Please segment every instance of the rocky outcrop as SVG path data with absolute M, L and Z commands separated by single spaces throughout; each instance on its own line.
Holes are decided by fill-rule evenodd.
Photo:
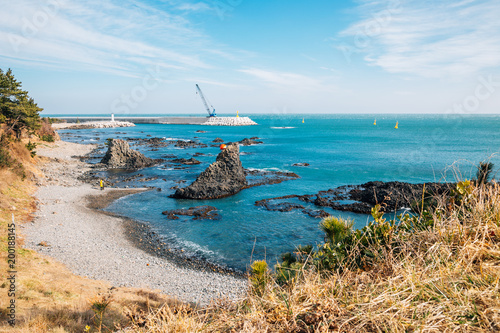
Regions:
M 183 141 L 185 140 L 177 140 L 179 141 L 174 141 L 174 145 L 175 147 L 184 149 L 189 148 L 205 148 L 208 146 L 205 144 L 201 143 L 191 140 Z
M 188 165 L 194 165 L 201 164 L 201 162 L 197 160 L 192 157 L 192 158 L 189 159 L 181 158 L 171 160 L 172 163 Z
M 202 172 L 192 184 L 184 188 L 177 189 L 175 194 L 171 196 L 175 198 L 192 199 L 213 199 L 225 197 L 235 194 L 245 187 L 247 183 L 244 170 L 239 157 L 239 148 L 237 144 L 231 144 L 218 154 L 216 161 L 209 166 L 206 170 Z
M 444 183 L 437 183 L 415 184 L 395 181 L 391 182 L 374 181 L 359 185 L 346 185 L 324 191 L 320 191 L 316 194 L 302 195 L 289 195 L 280 197 L 265 199 L 256 202 L 255 205 L 260 206 L 272 211 L 288 211 L 281 209 L 290 207 L 297 208 L 291 203 L 283 200 L 295 199 L 321 207 L 329 207 L 335 210 L 366 214 L 370 214 L 372 209 L 377 203 L 381 204 L 383 212 L 390 212 L 405 208 L 411 209 L 417 206 L 421 203 L 422 199 L 427 200 L 431 199 L 436 195 L 440 196 L 449 192 L 450 188 L 454 184 Z M 302 211 L 313 217 L 324 217 L 327 213 L 323 211 L 308 211 L 306 210 Z
M 108 149 L 104 157 L 100 162 L 104 164 L 109 168 L 137 169 L 148 167 L 157 164 L 162 160 L 156 160 L 146 157 L 141 153 L 137 151 L 130 149 L 129 145 L 126 141 L 118 139 L 109 140 Z
M 237 142 L 241 145 L 246 146 L 247 146 L 259 144 L 263 144 L 265 142 L 259 141 L 257 141 L 258 137 L 255 137 L 251 138 L 245 138 Z
M 193 220 L 200 220 L 204 219 L 217 220 L 221 218 L 221 217 L 216 208 L 211 206 L 205 206 L 200 206 L 192 207 L 187 209 L 183 209 L 169 210 L 162 212 L 162 214 L 167 216 L 167 218 L 174 220 L 179 219 L 179 216 L 189 216 L 193 217 Z

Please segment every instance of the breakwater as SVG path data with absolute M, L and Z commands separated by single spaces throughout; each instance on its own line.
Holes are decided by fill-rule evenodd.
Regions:
M 94 117 L 90 116 L 88 117 L 57 117 L 60 119 L 64 120 L 68 123 L 87 122 L 110 121 L 111 119 L 122 122 L 128 122 L 136 124 L 167 124 L 190 125 L 201 125 L 224 126 L 237 126 L 258 125 L 248 117 L 112 117 Z
M 209 117 L 211 118 L 206 118 L 207 120 L 201 125 L 222 126 L 240 126 L 257 125 L 257 123 L 253 121 L 248 117 Z

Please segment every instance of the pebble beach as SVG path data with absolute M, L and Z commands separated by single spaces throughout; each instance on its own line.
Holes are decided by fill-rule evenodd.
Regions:
M 244 296 L 248 283 L 246 279 L 228 274 L 184 267 L 166 257 L 158 257 L 137 247 L 131 240 L 127 226 L 132 221 L 88 207 L 92 201 L 103 201 L 113 191 L 113 198 L 148 189 L 106 189 L 102 192 L 97 186 L 81 182 L 77 178 L 90 168 L 76 157 L 91 153 L 95 146 L 58 141 L 55 144 L 37 148 L 37 155 L 47 157 L 49 161 L 41 167 L 46 177 L 39 180 L 36 196 L 38 200 L 38 209 L 34 221 L 26 225 L 25 230 L 27 247 L 50 256 L 66 265 L 75 274 L 98 280 L 108 281 L 115 286 L 137 287 L 158 290 L 162 293 L 182 301 L 205 305 L 216 299 L 224 299 L 235 300 Z

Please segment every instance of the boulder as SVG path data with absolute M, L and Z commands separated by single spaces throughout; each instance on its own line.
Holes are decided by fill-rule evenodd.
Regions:
M 237 144 L 231 144 L 218 154 L 216 161 L 209 166 L 206 170 L 202 172 L 192 184 L 184 188 L 177 189 L 175 193 L 171 197 L 186 199 L 213 199 L 225 197 L 235 194 L 247 186 L 247 183 L 244 170 L 239 157 L 239 148 Z
M 159 161 L 146 157 L 141 153 L 137 151 L 130 149 L 128 142 L 118 139 L 114 139 L 110 141 L 109 140 L 108 149 L 104 157 L 100 162 L 104 164 L 109 168 L 139 169 L 151 166 L 159 163 Z

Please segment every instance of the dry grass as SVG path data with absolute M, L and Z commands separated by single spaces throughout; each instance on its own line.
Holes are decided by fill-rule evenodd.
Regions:
M 152 291 L 130 288 L 112 288 L 107 282 L 97 281 L 74 275 L 65 266 L 50 258 L 23 248 L 22 224 L 31 222 L 37 206 L 36 200 L 33 194 L 36 189 L 34 185 L 35 177 L 42 176 L 36 165 L 43 163 L 43 159 L 31 157 L 25 146 L 26 142 L 10 142 L 9 151 L 11 157 L 23 163 L 27 176 L 23 181 L 18 173 L 6 168 L 0 170 L 0 332 L 83 332 L 88 324 L 92 333 L 96 331 L 94 314 L 90 300 L 106 295 L 112 296 L 112 300 L 104 316 L 102 332 L 107 332 L 121 326 L 132 325 L 133 314 L 147 313 L 165 304 L 176 304 L 167 297 Z M 12 219 L 14 213 L 17 229 L 16 268 L 17 272 L 16 289 L 16 325 L 13 329 L 7 322 L 7 305 L 11 298 L 8 296 L 7 273 L 7 226 Z
M 500 330 L 500 187 L 495 185 L 484 188 L 471 187 L 471 193 L 460 207 L 450 208 L 446 199 L 442 198 L 434 217 L 434 226 L 426 230 L 395 237 L 404 237 L 405 241 L 401 247 L 387 254 L 385 260 L 369 271 L 351 270 L 321 274 L 312 270 L 305 270 L 296 282 L 284 287 L 272 282 L 267 284 L 265 292 L 261 295 L 250 292 L 244 300 L 236 304 L 215 304 L 208 308 L 197 311 L 183 307 L 174 308 L 166 306 L 149 314 L 143 328 L 135 325 L 134 330 L 144 332 L 374 332 L 491 332 Z

